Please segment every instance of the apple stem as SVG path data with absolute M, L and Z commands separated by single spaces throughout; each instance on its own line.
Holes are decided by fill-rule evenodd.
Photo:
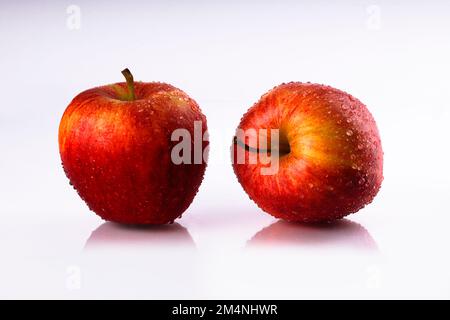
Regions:
M 269 150 L 254 148 L 249 146 L 241 141 L 235 136 L 233 140 L 233 143 L 236 145 L 238 145 L 243 148 L 247 151 L 255 153 L 263 152 L 267 152 Z
M 271 153 L 273 149 L 269 149 L 255 148 L 249 146 L 245 143 L 241 141 L 235 136 L 233 139 L 233 143 L 245 149 L 246 151 L 254 153 Z M 281 140 L 278 150 L 280 156 L 284 155 L 289 154 L 291 150 L 290 149 L 289 143 L 282 141 Z
M 126 68 L 120 73 L 122 73 L 126 80 L 126 82 L 128 89 L 128 97 L 127 97 L 129 101 L 135 100 L 135 94 L 134 83 L 134 79 L 132 74 L 128 68 Z

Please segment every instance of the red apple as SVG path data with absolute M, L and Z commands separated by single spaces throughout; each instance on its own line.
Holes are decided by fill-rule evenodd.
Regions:
M 76 96 L 67 108 L 62 118 L 59 129 L 59 148 L 64 170 L 72 185 L 91 210 L 106 220 L 128 224 L 161 224 L 168 223 L 181 216 L 194 199 L 203 178 L 206 166 L 206 161 L 177 164 L 172 161 L 171 152 L 177 141 L 172 141 L 172 133 L 177 129 L 181 129 L 195 137 L 194 122 L 201 124 L 201 136 L 207 131 L 206 119 L 196 102 L 185 93 L 169 84 L 134 82 L 131 74 L 126 68 L 123 73 L 128 83 L 120 83 L 94 88 L 83 92 Z M 200 139 L 200 149 L 207 148 L 208 142 Z M 189 140 L 189 144 L 194 144 L 194 140 Z M 192 153 L 197 148 L 189 148 Z
M 365 105 L 351 95 L 332 87 L 315 84 L 293 82 L 275 87 L 263 96 L 242 118 L 238 130 L 246 135 L 236 135 L 233 145 L 233 167 L 238 180 L 248 195 L 263 210 L 276 217 L 291 221 L 308 222 L 318 222 L 335 220 L 358 211 L 373 200 L 380 188 L 383 178 L 383 153 L 378 130 L 375 121 Z M 274 172 L 263 172 L 270 165 L 259 156 L 265 152 L 272 162 L 277 161 Z M 279 144 L 267 143 L 270 132 L 279 129 Z M 267 130 L 267 134 L 259 135 L 254 133 Z M 257 154 L 257 161 L 249 161 Z M 238 158 L 240 152 L 244 157 Z

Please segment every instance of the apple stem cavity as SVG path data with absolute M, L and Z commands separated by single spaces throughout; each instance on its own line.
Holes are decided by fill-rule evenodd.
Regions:
M 129 101 L 132 101 L 136 99 L 135 96 L 134 79 L 132 74 L 128 68 L 126 68 L 120 73 L 122 73 L 126 80 L 126 82 L 128 89 L 128 94 L 124 98 Z

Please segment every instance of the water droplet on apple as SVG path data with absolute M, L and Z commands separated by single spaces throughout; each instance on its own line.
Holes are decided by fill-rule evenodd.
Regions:
M 359 185 L 363 185 L 365 181 L 365 179 L 364 178 L 360 178 L 358 182 Z
M 351 154 L 350 158 L 353 160 L 355 160 L 356 156 L 353 154 Z
M 354 162 L 351 167 L 353 167 L 351 168 L 356 170 L 358 167 Z
M 353 135 L 353 131 L 349 129 L 349 130 L 346 131 L 346 133 L 348 136 L 352 136 Z
M 311 183 L 308 184 L 309 188 L 313 188 L 315 186 Z

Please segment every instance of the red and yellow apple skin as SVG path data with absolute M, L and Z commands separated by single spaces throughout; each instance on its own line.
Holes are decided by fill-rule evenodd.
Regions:
M 201 121 L 203 133 L 207 130 L 206 119 L 196 102 L 182 91 L 168 84 L 134 82 L 135 100 L 127 101 L 127 84 L 121 83 L 104 86 L 84 91 L 74 98 L 67 108 L 60 123 L 59 132 L 59 148 L 64 170 L 72 185 L 91 210 L 106 220 L 127 224 L 162 224 L 169 223 L 181 216 L 193 200 L 202 181 L 206 166 L 204 161 L 200 164 L 174 164 L 171 160 L 171 149 L 177 142 L 171 140 L 171 134 L 175 129 L 186 128 L 194 138 L 194 121 Z M 209 142 L 202 142 L 204 149 Z
M 234 142 L 232 148 L 234 157 L 233 168 L 238 180 L 251 199 L 263 210 L 276 217 L 290 221 L 307 222 L 324 222 L 339 219 L 362 208 L 373 200 L 380 188 L 383 178 L 383 153 L 379 134 L 375 121 L 365 105 L 349 94 L 328 86 L 306 83 L 294 82 L 278 86 L 266 93 L 242 118 L 238 128 L 243 130 L 252 129 L 280 129 L 280 140 L 286 139 L 289 144 L 290 152 L 279 157 L 279 171 L 272 175 L 261 175 L 261 168 L 269 165 L 259 162 L 252 164 L 248 162 L 249 152 L 258 152 L 258 146 L 248 146 Z M 237 148 L 244 148 L 246 162 L 237 164 Z

